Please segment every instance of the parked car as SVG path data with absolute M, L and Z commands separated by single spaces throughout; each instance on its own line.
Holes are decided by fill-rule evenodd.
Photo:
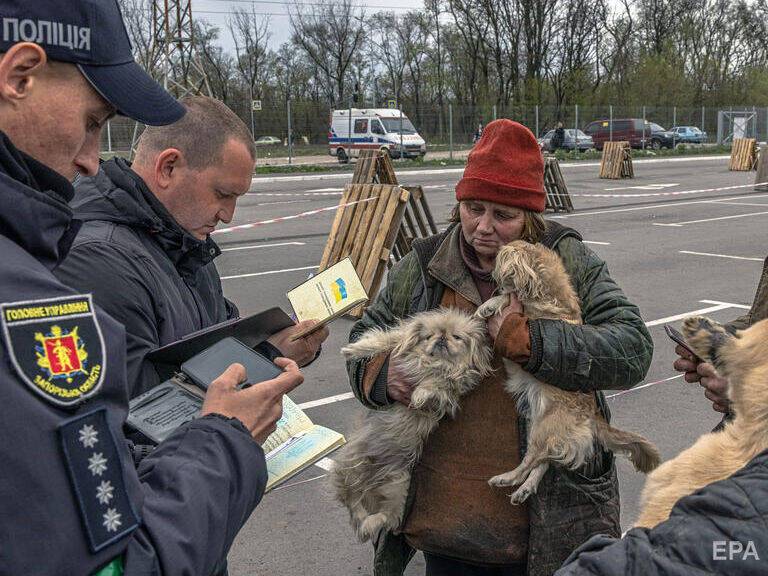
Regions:
M 658 150 L 665 147 L 671 149 L 679 142 L 675 142 L 674 134 L 671 130 L 667 130 L 655 123 L 649 121 L 648 125 L 650 128 L 651 135 L 649 144 L 651 149 Z
M 258 138 L 255 142 L 255 146 L 264 146 L 281 145 L 281 139 L 272 136 L 263 136 Z
M 584 132 L 592 138 L 595 146 L 598 150 L 602 150 L 605 142 L 610 140 L 617 141 L 628 141 L 633 148 L 641 148 L 645 145 L 650 144 L 650 139 L 652 131 L 649 124 L 642 119 L 631 118 L 629 119 L 614 119 L 612 122 L 608 119 L 592 121 L 585 127 Z
M 666 130 L 657 124 L 653 123 L 649 123 L 651 130 L 651 140 L 650 144 L 653 149 L 667 148 L 671 149 L 680 144 L 700 144 L 706 141 L 706 134 L 696 127 L 686 126 L 678 126 Z
M 670 129 L 670 132 L 674 132 L 676 143 L 686 143 L 701 144 L 707 142 L 707 133 L 695 126 L 677 126 Z
M 566 129 L 564 132 L 564 140 L 560 148 L 570 150 L 578 149 L 579 151 L 583 151 L 594 148 L 594 142 L 592 138 L 580 130 L 572 129 Z M 551 130 L 537 140 L 542 150 L 551 151 L 555 151 L 552 145 L 552 141 L 555 131 Z

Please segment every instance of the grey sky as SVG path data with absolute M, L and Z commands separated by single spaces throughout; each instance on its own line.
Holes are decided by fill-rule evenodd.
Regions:
M 221 32 L 220 36 L 222 45 L 226 50 L 234 51 L 234 44 L 227 23 L 233 9 L 237 7 L 263 14 L 269 15 L 270 21 L 271 39 L 270 44 L 274 50 L 281 44 L 289 40 L 290 34 L 290 25 L 288 15 L 288 7 L 295 3 L 283 0 L 192 0 L 193 15 L 194 19 L 202 19 L 220 28 Z M 358 0 L 357 4 L 364 7 L 368 13 L 384 10 L 391 10 L 397 12 L 404 12 L 410 9 L 418 9 L 423 7 L 423 3 L 418 0 L 395 0 L 391 2 L 387 0 Z M 312 4 L 313 0 L 297 0 L 301 3 Z

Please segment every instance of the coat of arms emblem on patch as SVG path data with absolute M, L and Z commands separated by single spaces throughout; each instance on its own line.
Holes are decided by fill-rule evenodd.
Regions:
M 1 322 L 12 362 L 21 379 L 37 393 L 53 403 L 65 406 L 75 405 L 98 391 L 103 380 L 105 359 L 103 338 L 94 312 L 90 294 L 67 297 L 2 304 L 0 308 L 2 312 Z

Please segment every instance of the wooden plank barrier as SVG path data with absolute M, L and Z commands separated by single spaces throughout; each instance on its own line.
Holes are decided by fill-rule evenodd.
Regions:
M 397 185 L 398 181 L 395 174 L 391 159 L 386 151 L 378 150 L 362 150 L 356 164 L 351 183 L 360 184 L 376 183 Z
M 372 300 L 378 292 L 382 277 L 390 259 L 410 195 L 409 191 L 397 185 L 367 183 L 369 184 L 348 184 L 345 188 L 317 271 L 321 271 L 349 256 L 367 292 Z M 353 316 L 360 317 L 365 307 L 360 306 L 349 313 Z
M 599 178 L 613 179 L 634 178 L 634 172 L 632 163 L 631 150 L 629 142 L 625 141 L 604 142 Z
M 421 186 L 403 186 L 410 194 L 408 203 L 405 208 L 401 225 L 397 232 L 391 254 L 392 262 L 398 261 L 410 251 L 412 242 L 415 238 L 425 238 L 438 232 L 437 228 L 427 202 L 426 195 Z M 390 156 L 386 151 L 372 150 L 361 151 L 353 177 L 353 183 L 362 184 L 373 183 L 399 185 Z
M 731 154 L 729 166 L 729 171 L 750 171 L 756 169 L 758 158 L 756 139 L 752 138 L 744 138 L 742 139 L 734 139 L 732 143 Z
M 413 240 L 419 238 L 425 238 L 438 233 L 438 230 L 426 200 L 426 196 L 421 186 L 406 186 L 405 189 L 409 191 L 410 197 L 404 213 L 402 224 L 398 231 L 392 256 L 394 261 L 399 261 L 410 251 Z
M 562 173 L 557 158 L 553 156 L 545 155 L 544 159 L 545 163 L 544 178 L 544 182 L 546 194 L 546 209 L 556 212 L 564 211 L 571 212 L 574 210 L 572 202 Z

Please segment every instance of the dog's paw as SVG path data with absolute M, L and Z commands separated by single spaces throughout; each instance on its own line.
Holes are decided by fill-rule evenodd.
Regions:
M 508 303 L 508 297 L 504 296 L 497 296 L 491 298 L 484 303 L 476 310 L 475 315 L 477 317 L 485 319 L 493 316 L 500 312 Z
M 724 326 L 703 316 L 695 316 L 687 318 L 683 321 L 682 331 L 688 344 L 697 356 L 705 360 L 714 361 L 718 355 L 718 349 L 730 339 L 732 335 Z
M 432 392 L 426 387 L 418 387 L 412 392 L 409 407 L 416 410 L 422 409 L 432 404 L 434 400 Z
M 368 516 L 362 521 L 358 530 L 358 537 L 362 543 L 376 536 L 380 530 L 387 526 L 388 522 L 388 516 L 383 513 L 377 513 Z
M 517 469 L 506 473 L 495 476 L 488 480 L 488 484 L 493 487 L 507 487 L 516 485 L 521 483 L 523 480 L 517 470 Z
M 512 505 L 520 505 L 528 499 L 530 495 L 534 493 L 534 490 L 524 485 L 523 485 L 510 496 L 510 501 Z

